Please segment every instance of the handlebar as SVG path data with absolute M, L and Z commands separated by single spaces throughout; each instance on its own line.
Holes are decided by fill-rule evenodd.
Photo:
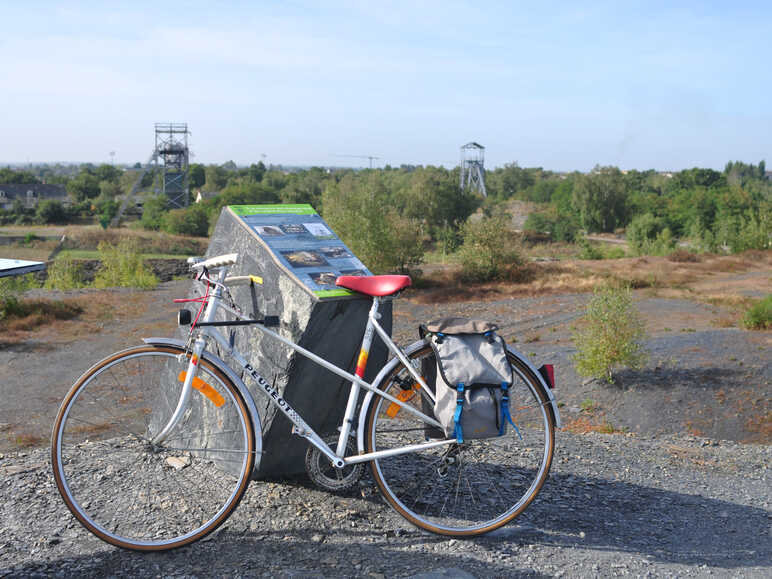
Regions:
M 226 254 L 209 258 L 203 261 L 200 261 L 191 265 L 191 269 L 198 270 L 205 269 L 212 269 L 232 265 L 237 262 L 239 257 L 237 253 L 230 254 Z

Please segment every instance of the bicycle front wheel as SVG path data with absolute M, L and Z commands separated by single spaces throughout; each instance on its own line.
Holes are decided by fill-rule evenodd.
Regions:
M 55 421 L 52 438 L 52 460 L 56 484 L 69 509 L 86 528 L 103 540 L 120 547 L 144 551 L 169 549 L 189 544 L 217 528 L 234 510 L 248 485 L 255 458 L 255 436 L 249 412 L 238 390 L 224 373 L 205 360 L 199 360 L 197 376 L 184 415 L 161 444 L 152 440 L 167 424 L 179 401 L 189 356 L 179 347 L 147 345 L 117 353 L 96 364 L 77 381 L 64 400 Z
M 416 526 L 435 533 L 453 536 L 471 536 L 483 534 L 505 525 L 521 514 L 537 495 L 548 475 L 554 448 L 554 420 L 547 395 L 542 385 L 526 365 L 510 353 L 508 357 L 514 371 L 514 382 L 509 390 L 511 416 L 518 429 L 510 427 L 502 437 L 472 440 L 378 459 L 371 462 L 374 479 L 385 498 L 396 511 Z M 429 427 L 419 418 L 377 395 L 369 407 L 365 444 L 368 452 L 385 451 L 444 437 L 442 431 Z M 396 398 L 402 392 L 402 400 L 432 417 L 431 405 L 421 395 L 421 389 L 405 394 L 414 381 L 403 364 L 398 364 L 379 387 Z M 418 372 L 433 368 L 436 360 L 430 347 L 426 346 L 409 357 Z

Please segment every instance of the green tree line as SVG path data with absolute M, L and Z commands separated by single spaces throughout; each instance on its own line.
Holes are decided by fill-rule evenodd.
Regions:
M 420 263 L 427 248 L 438 247 L 453 253 L 473 231 L 466 221 L 480 207 L 488 217 L 501 214 L 500 204 L 513 198 L 534 203 L 539 207 L 527 220 L 525 229 L 539 232 L 556 241 L 574 242 L 583 233 L 626 231 L 631 246 L 640 253 L 670 252 L 678 241 L 688 241 L 694 249 L 705 251 L 737 251 L 769 248 L 772 231 L 772 186 L 763 161 L 755 165 L 741 162 L 728 162 L 723 171 L 696 168 L 670 173 L 652 171 L 623 171 L 616 167 L 598 166 L 588 173 L 558 173 L 539 168 L 524 168 L 512 163 L 486 172 L 487 200 L 459 190 L 459 169 L 428 166 L 406 166 L 364 170 L 330 170 L 317 167 L 292 171 L 259 163 L 239 168 L 233 161 L 220 165 L 191 164 L 189 174 L 190 189 L 214 192 L 218 195 L 184 209 L 168 209 L 166 199 L 151 193 L 157 187 L 150 173 L 144 186 L 141 226 L 176 234 L 207 235 L 225 204 L 310 203 L 357 253 L 376 271 L 406 271 Z M 35 212 L 10 210 L 0 213 L 0 221 L 60 222 L 91 216 L 105 223 L 117 212 L 118 196 L 127 192 L 139 174 L 141 166 L 130 168 L 86 164 L 78 167 L 46 166 L 20 171 L 0 168 L 0 182 L 58 182 L 64 184 L 73 203 L 67 208 L 55 206 L 55 202 L 41 203 Z M 478 247 L 485 247 L 494 237 L 490 223 L 478 228 Z M 494 230 L 505 228 L 503 220 Z

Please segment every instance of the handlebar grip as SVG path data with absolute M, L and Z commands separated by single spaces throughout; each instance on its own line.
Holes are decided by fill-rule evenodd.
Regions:
M 231 265 L 236 263 L 238 259 L 238 253 L 231 253 L 213 257 L 192 265 L 190 269 L 195 269 L 199 270 L 203 268 L 210 269 Z
M 262 286 L 263 282 L 263 278 L 258 276 L 252 275 L 248 275 L 244 276 L 230 276 L 225 278 L 224 283 L 229 286 L 247 285 L 252 282 Z

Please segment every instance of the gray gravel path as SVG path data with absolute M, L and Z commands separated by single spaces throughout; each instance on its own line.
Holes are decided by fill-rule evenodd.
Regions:
M 731 392 L 753 390 L 754 398 L 738 397 L 736 401 L 769 407 L 771 374 L 768 336 L 713 325 L 722 314 L 697 303 L 639 297 L 638 304 L 644 314 L 669 320 L 651 337 L 651 365 L 642 373 L 623 373 L 616 387 L 583 382 L 572 372 L 570 330 L 588 296 L 574 295 L 435 306 L 401 301 L 395 309 L 395 337 L 403 343 L 415 340 L 417 324 L 447 313 L 497 320 L 505 337 L 538 363 L 555 362 L 564 420 L 580 415 L 579 403 L 590 396 L 611 418 L 640 431 L 634 435 L 573 434 L 559 431 L 552 471 L 539 497 L 515 523 L 481 539 L 450 540 L 417 531 L 386 506 L 367 477 L 357 491 L 344 497 L 320 492 L 304 480 L 253 483 L 235 514 L 216 534 L 191 546 L 168 553 L 144 555 L 115 549 L 90 535 L 72 518 L 55 489 L 46 449 L 0 450 L 0 577 L 60 576 L 69 577 L 135 576 L 140 577 L 481 577 L 501 576 L 772 577 L 772 486 L 769 481 L 772 447 L 723 441 L 723 435 L 709 434 L 710 438 L 684 436 L 681 407 L 690 400 L 714 397 L 720 409 L 731 407 Z M 73 345 L 32 344 L 31 349 L 0 349 L 0 363 L 12 378 L 0 387 L 6 424 L 23 416 L 50 425 L 56 406 L 74 377 L 102 355 L 136 341 L 167 319 L 173 306 L 166 304 L 184 282 L 165 284 L 160 299 L 137 320 L 122 320 L 120 334 L 105 326 L 97 340 L 91 335 L 73 357 Z M 43 347 L 59 374 L 48 379 L 25 362 L 39 355 Z M 703 416 L 705 424 L 729 424 L 725 415 Z M 30 416 L 30 399 L 38 400 L 41 406 Z M 655 437 L 651 424 L 662 425 Z
M 353 495 L 337 496 L 316 490 L 303 481 L 253 482 L 239 508 L 220 531 L 200 542 L 176 551 L 145 555 L 116 549 L 91 536 L 73 520 L 57 494 L 44 448 L 0 457 L 0 576 L 19 577 L 51 576 L 70 577 L 132 576 L 157 577 L 263 576 L 268 577 L 443 577 L 540 576 L 593 577 L 621 576 L 664 577 L 670 576 L 769 577 L 772 572 L 772 553 L 769 466 L 772 461 L 772 448 L 687 437 L 641 437 L 630 435 L 576 435 L 560 432 L 551 476 L 535 503 L 513 524 L 480 539 L 450 540 L 414 530 L 386 506 L 367 479 Z

